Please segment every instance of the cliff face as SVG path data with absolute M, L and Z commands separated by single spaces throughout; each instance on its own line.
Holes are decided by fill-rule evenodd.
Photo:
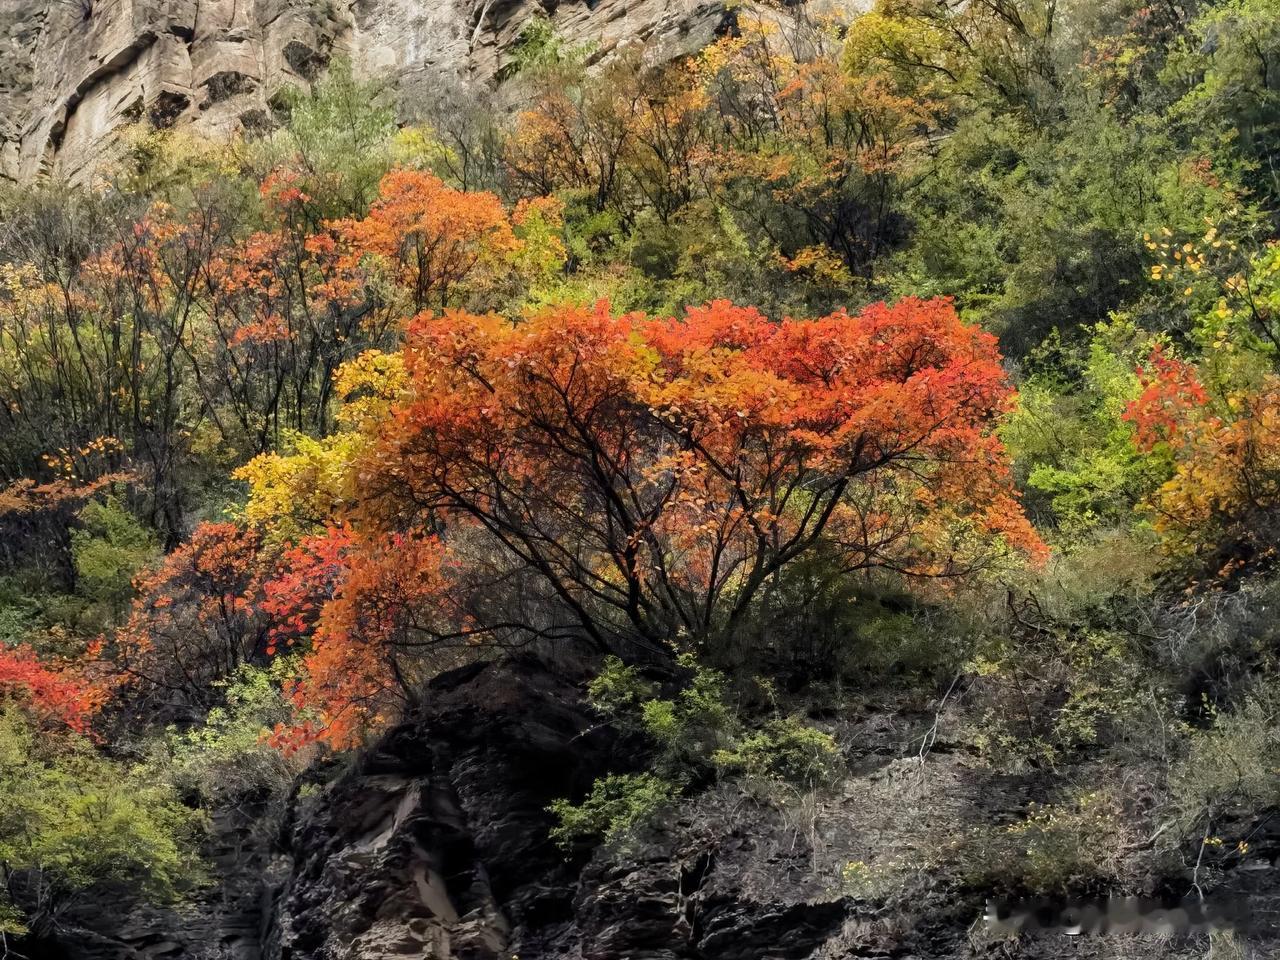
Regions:
M 603 52 L 630 38 L 652 39 L 672 53 L 704 44 L 723 20 L 727 3 L 716 0 L 455 0 L 0 0 L 0 175 L 25 182 L 43 174 L 83 181 L 97 159 L 107 154 L 120 126 L 146 117 L 159 126 L 188 122 L 207 135 L 220 136 L 265 122 L 271 98 L 285 85 L 307 86 L 334 56 L 349 56 L 358 74 L 388 76 L 406 103 L 441 86 L 489 82 L 506 58 L 523 25 L 539 11 L 549 14 L 563 35 L 574 42 L 594 41 Z
M 615 738 L 581 700 L 582 680 L 529 659 L 457 669 L 434 680 L 418 714 L 348 763 L 295 790 L 282 823 L 249 801 L 217 815 L 208 853 L 215 882 L 182 907 L 121 910 L 119 903 L 96 897 L 82 902 L 58 942 L 19 945 L 34 960 L 380 960 L 396 957 L 456 960 L 972 960 L 982 959 L 1187 960 L 1205 957 L 1205 938 L 1149 934 L 1075 938 L 1056 932 L 1010 940 L 990 937 L 979 922 L 986 896 L 961 877 L 932 865 L 947 824 L 989 823 L 1022 809 L 1053 777 L 995 774 L 949 744 L 936 743 L 927 770 L 901 751 L 902 725 L 927 719 L 872 712 L 849 721 L 849 780 L 819 807 L 762 805 L 734 788 L 709 790 L 680 807 L 674 820 L 617 855 L 584 847 L 567 856 L 548 839 L 550 801 L 580 792 L 604 770 L 627 770 L 636 746 Z M 1222 889 L 1252 905 L 1258 952 L 1226 956 L 1280 956 L 1280 870 L 1236 871 Z M 877 896 L 833 882 L 832 868 L 855 859 L 912 864 L 891 909 Z M 1267 817 L 1250 836 L 1267 862 L 1280 853 L 1280 829 Z

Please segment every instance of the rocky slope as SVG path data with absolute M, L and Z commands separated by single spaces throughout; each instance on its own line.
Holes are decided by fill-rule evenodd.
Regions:
M 25 181 L 44 174 L 85 181 L 96 162 L 109 153 L 116 132 L 125 124 L 145 118 L 160 126 L 189 122 L 211 137 L 266 123 L 272 98 L 284 85 L 307 86 L 334 56 L 348 56 L 359 74 L 389 76 L 405 106 L 442 88 L 492 81 L 528 18 L 545 11 L 568 40 L 594 42 L 601 54 L 632 38 L 652 40 L 656 49 L 672 54 L 701 46 L 723 25 L 730 3 L 716 0 L 257 0 L 0 0 L 0 176 Z
M 681 808 L 680 818 L 621 857 L 587 849 L 568 857 L 547 840 L 549 801 L 585 786 L 604 769 L 625 769 L 630 751 L 598 725 L 579 699 L 580 685 L 530 659 L 458 669 L 437 679 L 420 716 L 394 730 L 347 769 L 295 791 L 286 819 L 273 838 L 252 827 L 260 811 L 250 803 L 220 816 L 211 853 L 217 882 L 181 911 L 148 908 L 122 917 L 116 903 L 85 902 L 59 943 L 23 947 L 34 960 L 141 960 L 200 958 L 231 960 L 374 960 L 411 956 L 437 960 L 778 960 L 1020 958 L 1204 958 L 1207 937 L 1116 936 L 1075 938 L 1053 932 L 1011 940 L 988 937 L 981 921 L 985 897 L 931 859 L 951 828 L 1015 817 L 1053 777 L 995 774 L 941 739 L 924 765 L 904 747 L 927 717 L 871 712 L 849 719 L 840 739 L 851 745 L 850 776 L 840 793 L 817 806 L 764 804 L 733 788 L 714 789 Z M 1229 879 L 1225 888 L 1248 896 L 1254 908 L 1253 952 L 1211 956 L 1277 957 L 1280 871 L 1259 868 Z M 902 865 L 894 904 L 840 884 L 840 867 L 854 859 Z M 1263 822 L 1254 834 L 1262 865 L 1280 851 L 1280 827 Z

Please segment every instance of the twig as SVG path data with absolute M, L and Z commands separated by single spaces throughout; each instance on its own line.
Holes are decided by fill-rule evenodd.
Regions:
M 1144 839 L 1136 841 L 1132 843 L 1120 846 L 1117 851 L 1119 854 L 1123 855 L 1143 850 L 1150 849 L 1161 835 L 1173 825 L 1175 821 L 1171 820 L 1166 822 L 1156 829 L 1151 835 Z
M 1199 873 L 1202 861 L 1204 850 L 1207 844 L 1212 824 L 1212 819 L 1211 815 L 1206 818 L 1206 825 L 1198 853 L 1197 859 L 1193 870 L 1192 885 L 1202 903 L 1204 899 L 1204 893 L 1198 881 Z
M 942 715 L 952 692 L 963 675 L 963 669 L 956 674 L 948 688 L 939 702 L 932 725 L 922 738 L 921 745 L 917 757 L 919 764 L 919 776 L 923 778 L 925 760 L 932 747 L 936 742 L 938 736 Z

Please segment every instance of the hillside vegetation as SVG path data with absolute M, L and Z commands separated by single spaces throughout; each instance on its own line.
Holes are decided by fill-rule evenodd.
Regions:
M 698 55 L 670 62 L 639 43 L 600 58 L 533 21 L 494 101 L 392 104 L 390 92 L 337 63 L 312 91 L 282 98 L 269 133 L 221 144 L 140 126 L 94 184 L 7 187 L 0 201 L 0 930 L 19 953 L 56 938 L 83 897 L 179 903 L 218 876 L 200 854 L 211 816 L 248 798 L 279 817 L 301 774 L 311 790 L 425 705 L 431 680 L 456 667 L 520 655 L 587 682 L 580 693 L 624 748 L 587 788 L 566 784 L 547 835 L 571 859 L 619 857 L 725 814 L 727 798 L 790 824 L 810 856 L 807 896 L 847 895 L 894 912 L 932 883 L 966 895 L 1212 894 L 1276 852 L 1264 827 L 1280 802 L 1280 680 L 1274 608 L 1280 589 L 1280 1 L 882 0 L 852 21 L 785 8 L 748 15 Z M 1005 785 L 976 819 L 946 806 L 958 776 Z M 906 786 L 854 791 L 877 752 Z M 876 833 L 864 850 L 837 839 L 836 821 Z M 1216 935 L 1213 957 L 1245 948 Z

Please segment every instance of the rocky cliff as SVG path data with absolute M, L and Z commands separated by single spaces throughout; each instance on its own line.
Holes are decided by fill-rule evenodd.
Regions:
M 283 823 L 250 803 L 218 815 L 210 846 L 214 883 L 181 909 L 146 908 L 122 915 L 118 905 L 94 898 L 82 903 L 57 942 L 22 946 L 32 960 L 384 960 L 400 956 L 437 960 L 950 960 L 965 958 L 1122 960 L 1204 958 L 1207 937 L 1140 935 L 1074 937 L 1058 932 L 1005 940 L 987 935 L 981 921 L 987 892 L 934 863 L 949 829 L 1013 817 L 1053 779 L 1043 773 L 995 774 L 952 744 L 937 742 L 926 766 L 903 748 L 911 725 L 928 717 L 869 712 L 846 721 L 850 776 L 840 792 L 817 805 L 764 803 L 734 787 L 712 788 L 680 807 L 679 817 L 620 853 L 584 848 L 568 855 L 548 840 L 550 800 L 582 790 L 604 769 L 625 769 L 636 751 L 601 727 L 581 699 L 581 681 L 528 658 L 456 669 L 433 682 L 425 708 L 342 769 L 315 772 L 294 793 Z M 1253 906 L 1255 952 L 1209 956 L 1280 957 L 1280 870 L 1241 871 L 1223 886 Z M 901 889 L 892 902 L 841 883 L 839 865 L 861 860 L 898 863 Z M 1253 833 L 1263 866 L 1280 853 L 1280 828 L 1267 817 Z
M 221 136 L 265 122 L 272 97 L 285 85 L 307 86 L 334 56 L 348 56 L 358 73 L 388 77 L 406 105 L 441 86 L 491 82 L 528 19 L 540 12 L 550 15 L 558 30 L 573 42 L 591 41 L 602 54 L 630 38 L 652 39 L 658 49 L 673 53 L 703 45 L 722 23 L 730 4 L 717 0 L 259 0 L 0 0 L 0 175 L 26 181 L 45 174 L 83 181 L 96 160 L 109 153 L 114 134 L 124 124 L 145 118 L 159 126 L 189 122 L 208 135 Z

